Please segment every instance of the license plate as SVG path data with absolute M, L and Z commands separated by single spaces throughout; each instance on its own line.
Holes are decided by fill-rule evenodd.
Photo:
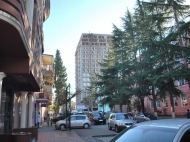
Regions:
M 100 120 L 98 121 L 102 121 L 104 120 Z

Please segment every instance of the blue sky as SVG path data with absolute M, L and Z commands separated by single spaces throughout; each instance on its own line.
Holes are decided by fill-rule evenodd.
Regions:
M 113 30 L 113 24 L 119 27 L 122 27 L 122 22 L 121 17 L 124 17 L 127 8 L 132 12 L 135 6 L 136 0 L 51 0 L 51 5 L 50 14 L 49 18 L 45 21 L 43 29 L 44 31 L 44 44 L 45 54 L 55 55 L 57 48 L 61 52 L 63 63 L 67 70 L 68 79 L 67 83 L 71 83 L 71 91 L 75 93 L 75 51 L 81 35 L 83 33 L 88 33 L 111 34 Z M 190 4 L 190 0 L 186 0 L 188 4 Z
M 125 13 L 128 7 L 131 11 L 135 5 L 136 0 L 51 0 L 51 5 L 50 14 L 49 18 L 45 21 L 43 29 L 44 31 L 44 46 L 45 50 L 44 54 L 50 54 L 55 56 L 56 50 L 60 50 L 63 62 L 63 65 L 67 68 L 68 80 L 67 82 L 71 84 L 71 91 L 75 92 L 75 51 L 81 35 L 83 33 L 88 33 L 111 34 L 113 30 L 113 24 L 119 27 L 122 27 L 122 22 L 121 17 L 124 17 Z

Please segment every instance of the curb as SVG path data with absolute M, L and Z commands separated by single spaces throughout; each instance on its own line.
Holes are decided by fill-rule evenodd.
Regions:
M 110 137 L 118 135 L 116 134 L 109 134 L 107 135 L 94 135 L 90 137 Z

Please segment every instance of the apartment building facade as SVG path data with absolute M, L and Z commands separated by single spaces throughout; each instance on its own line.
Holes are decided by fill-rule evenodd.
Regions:
M 100 66 L 98 62 L 100 62 L 104 61 L 102 60 L 107 58 L 107 54 L 109 46 L 109 41 L 110 43 L 112 34 L 99 34 L 87 33 L 83 33 L 81 36 L 76 49 L 75 56 L 75 76 L 76 94 L 76 105 L 81 104 L 82 101 L 89 95 L 86 89 L 89 85 L 90 87 L 90 80 L 93 76 L 95 73 L 99 73 L 100 71 Z
M 43 76 L 41 71 L 41 67 L 42 55 L 44 51 L 44 46 L 43 42 L 44 38 L 43 31 L 43 24 L 48 17 L 50 13 L 50 0 L 0 0 L 0 66 L 0 132 L 7 133 L 11 132 L 12 128 L 22 128 L 31 127 L 35 125 L 35 112 L 37 107 L 35 101 L 35 92 L 40 92 L 42 87 L 42 82 Z

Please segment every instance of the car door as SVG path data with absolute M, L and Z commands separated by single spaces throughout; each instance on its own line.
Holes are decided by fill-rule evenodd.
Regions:
M 85 120 L 85 116 L 77 116 L 76 119 L 77 117 L 76 123 L 76 127 L 83 127 L 83 125 Z
M 70 118 L 71 123 L 71 127 L 77 127 L 77 120 L 76 116 L 71 116 L 71 120 Z
M 113 127 L 114 127 L 116 117 L 114 113 L 110 118 L 110 126 Z

